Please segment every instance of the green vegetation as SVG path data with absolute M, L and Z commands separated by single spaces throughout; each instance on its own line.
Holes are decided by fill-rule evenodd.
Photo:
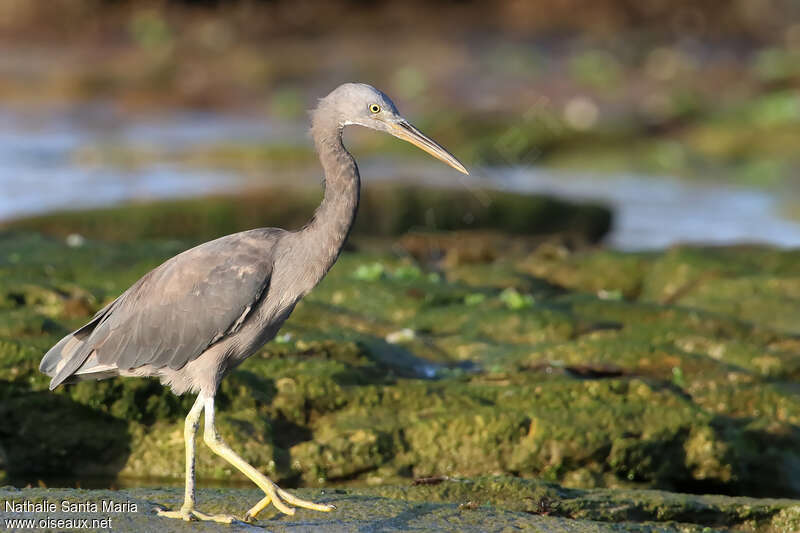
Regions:
M 280 335 L 226 379 L 219 395 L 221 432 L 248 460 L 283 483 L 313 486 L 402 483 L 409 478 L 442 475 L 467 478 L 497 474 L 552 481 L 568 487 L 646 488 L 765 497 L 799 495 L 800 406 L 795 383 L 800 375 L 797 341 L 799 252 L 750 247 L 709 249 L 677 248 L 663 253 L 627 254 L 604 251 L 572 251 L 557 242 L 542 244 L 493 233 L 406 234 L 390 251 L 374 245 L 344 254 L 327 279 L 300 304 Z M 0 445 L 10 479 L 101 476 L 180 480 L 182 473 L 182 420 L 192 398 L 175 398 L 154 380 L 122 379 L 80 384 L 50 393 L 37 368 L 41 353 L 150 268 L 187 246 L 183 241 L 138 240 L 116 244 L 88 240 L 70 247 L 59 238 L 15 230 L 0 239 L 0 416 L 12 422 L 0 427 Z M 199 475 L 222 481 L 240 476 L 200 447 Z M 468 256 L 459 247 L 480 251 Z
M 607 208 L 592 204 L 577 205 L 542 195 L 525 195 L 478 189 L 442 189 L 386 184 L 371 184 L 363 190 L 358 214 L 353 230 L 353 235 L 367 237 L 388 237 L 400 235 L 410 230 L 444 231 L 466 229 L 485 229 L 532 236 L 559 234 L 584 243 L 598 242 L 610 230 L 611 214 Z M 251 191 L 246 194 L 139 204 L 77 212 L 62 212 L 2 223 L 0 227 L 9 230 L 27 230 L 65 237 L 71 234 L 110 241 L 128 241 L 142 239 L 179 239 L 198 242 L 254 227 L 270 227 L 299 228 L 308 221 L 322 198 L 320 186 L 309 188 L 287 186 Z

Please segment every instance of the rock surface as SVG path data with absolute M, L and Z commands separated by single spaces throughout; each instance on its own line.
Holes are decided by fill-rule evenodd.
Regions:
M 542 195 L 530 195 L 463 187 L 459 189 L 419 187 L 388 182 L 372 184 L 363 189 L 358 214 L 352 231 L 354 235 L 379 237 L 396 236 L 413 229 L 437 230 L 442 231 L 488 229 L 520 235 L 550 236 L 560 234 L 585 242 L 598 242 L 610 229 L 613 214 L 607 207 L 593 203 L 577 204 Z M 197 242 L 256 227 L 278 227 L 295 230 L 305 224 L 320 201 L 322 194 L 319 186 L 305 187 L 288 183 L 235 195 L 154 202 L 80 211 L 69 211 L 5 222 L 0 228 L 34 231 L 65 237 L 71 234 L 79 234 L 85 237 L 128 242 L 135 239 L 184 239 Z
M 224 437 L 252 464 L 286 486 L 324 487 L 363 486 L 385 487 L 346 493 L 346 498 L 388 497 L 386 508 L 409 517 L 417 516 L 408 502 L 427 489 L 399 490 L 413 478 L 445 476 L 475 480 L 488 475 L 504 475 L 526 485 L 536 479 L 560 484 L 557 501 L 571 490 L 611 487 L 629 492 L 589 492 L 585 498 L 630 499 L 644 493 L 694 508 L 705 500 L 637 489 L 760 497 L 800 497 L 800 339 L 800 252 L 751 247 L 709 249 L 677 248 L 662 253 L 626 254 L 597 250 L 572 251 L 557 242 L 545 243 L 493 233 L 408 234 L 391 245 L 357 240 L 358 250 L 345 253 L 325 281 L 300 304 L 277 338 L 225 379 L 219 395 L 219 426 Z M 81 384 L 51 392 L 36 367 L 46 349 L 151 268 L 188 246 L 190 241 L 138 240 L 116 244 L 53 238 L 23 231 L 0 235 L 0 420 L 0 466 L 13 484 L 83 485 L 158 479 L 157 485 L 180 484 L 183 472 L 182 422 L 193 398 L 176 398 L 152 380 L 120 379 Z M 198 475 L 212 483 L 238 482 L 244 478 L 200 445 Z M 713 527 L 726 521 L 700 514 L 692 518 L 668 518 Z M 571 512 L 570 517 L 605 520 L 611 515 Z M 437 519 L 456 511 L 453 505 L 435 508 Z M 508 503 L 502 513 L 532 510 Z M 739 527 L 772 520 L 769 513 Z M 634 512 L 623 521 L 652 520 Z M 735 506 L 773 505 L 725 500 Z
M 220 531 L 329 532 L 352 531 L 364 532 L 403 531 L 480 532 L 531 530 L 547 532 L 583 533 L 613 531 L 624 532 L 711 532 L 728 530 L 790 532 L 800 527 L 800 501 L 682 495 L 652 491 L 564 489 L 555 485 L 509 478 L 480 478 L 476 479 L 447 479 L 431 485 L 315 490 L 303 489 L 296 492 L 301 496 L 337 506 L 329 515 L 300 509 L 294 517 L 282 515 L 270 508 L 253 523 L 235 522 L 231 525 L 204 522 L 188 523 L 156 516 L 156 508 L 179 508 L 183 497 L 181 489 L 131 489 L 120 491 L 64 489 L 28 489 L 0 488 L 0 517 L 7 531 L 25 531 L 23 524 L 11 520 L 51 520 L 87 520 L 94 529 L 144 532 L 185 531 Z M 208 513 L 240 515 L 262 496 L 258 491 L 237 489 L 205 489 L 198 492 L 198 509 Z M 32 505 L 51 505 L 53 510 L 37 511 Z

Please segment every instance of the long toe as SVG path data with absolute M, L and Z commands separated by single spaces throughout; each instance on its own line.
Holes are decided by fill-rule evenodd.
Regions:
M 320 504 L 302 499 L 280 488 L 274 482 L 272 485 L 272 491 L 268 491 L 267 495 L 247 512 L 245 516 L 245 521 L 251 521 L 255 520 L 256 516 L 271 503 L 281 512 L 291 516 L 295 514 L 295 509 L 286 504 L 293 505 L 297 507 L 324 512 L 329 512 L 336 509 L 335 505 L 327 504 Z
M 194 510 L 196 511 L 192 511 L 193 516 L 199 520 L 206 521 L 210 521 L 229 524 L 233 522 L 239 520 L 232 515 L 222 514 L 207 514 Z
M 158 516 L 164 517 L 181 519 L 185 521 L 199 520 L 200 521 L 213 521 L 213 522 L 229 524 L 237 520 L 237 518 L 232 515 L 222 514 L 209 514 L 203 513 L 194 509 L 182 509 L 178 511 L 171 511 L 163 509 L 158 509 L 157 512 Z
M 337 509 L 333 504 L 320 504 L 299 498 L 284 490 L 276 486 L 278 496 L 284 499 L 288 503 L 295 506 L 312 510 L 323 512 L 329 512 Z
M 178 511 L 171 511 L 164 509 L 157 509 L 157 515 L 162 517 L 171 518 L 181 519 L 187 521 L 192 521 L 192 516 L 190 512 L 182 510 Z

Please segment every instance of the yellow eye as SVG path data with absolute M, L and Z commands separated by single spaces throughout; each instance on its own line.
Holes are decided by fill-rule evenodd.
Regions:
M 381 111 L 381 107 L 379 105 L 375 104 L 371 104 L 369 107 L 370 112 L 371 112 L 374 114 L 376 114 L 380 112 Z

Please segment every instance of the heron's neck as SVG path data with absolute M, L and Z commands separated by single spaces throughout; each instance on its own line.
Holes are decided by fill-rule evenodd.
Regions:
M 314 271 L 311 276 L 318 282 L 331 267 L 338 257 L 352 226 L 358 207 L 360 192 L 360 177 L 355 161 L 342 143 L 342 127 L 333 123 L 327 128 L 321 131 L 320 124 L 315 123 L 312 131 L 320 160 L 324 170 L 324 197 L 309 223 L 301 231 L 301 237 L 305 242 Z

